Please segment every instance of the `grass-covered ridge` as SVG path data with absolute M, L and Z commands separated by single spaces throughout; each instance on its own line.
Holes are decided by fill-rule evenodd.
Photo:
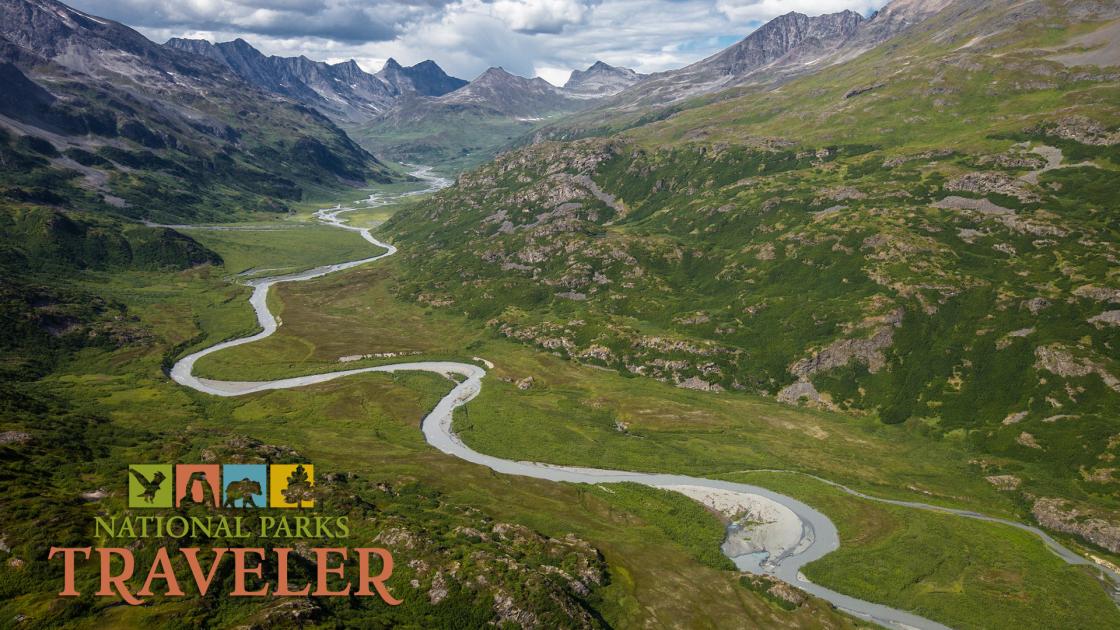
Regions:
M 1120 363 L 1116 361 L 1120 253 L 1115 182 L 1120 170 L 1120 89 L 1111 68 L 1067 65 L 1052 57 L 1078 47 L 1069 42 L 1108 25 L 1107 16 L 1071 13 L 1071 6 L 1049 3 L 1045 15 L 988 5 L 938 17 L 904 39 L 839 66 L 770 90 L 753 89 L 686 107 L 607 137 L 527 146 L 460 178 L 458 186 L 395 216 L 385 228 L 402 247 L 402 296 L 437 312 L 464 313 L 494 333 L 574 362 L 708 392 L 746 391 L 900 427 L 956 445 L 974 480 L 1017 505 L 1021 515 L 1058 531 L 1080 536 L 1099 551 L 1120 552 L 1115 468 L 1120 432 Z M 519 447 L 497 438 L 502 429 L 475 424 L 476 443 L 508 454 Z M 576 433 L 583 421 L 575 418 L 550 431 Z

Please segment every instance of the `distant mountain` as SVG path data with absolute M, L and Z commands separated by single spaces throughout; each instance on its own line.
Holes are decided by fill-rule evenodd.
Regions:
M 281 209 L 285 201 L 300 199 L 306 186 L 337 186 L 340 181 L 356 183 L 391 177 L 387 169 L 320 113 L 262 91 L 210 59 L 153 43 L 124 25 L 80 12 L 53 0 L 6 0 L 0 4 L 0 74 L 4 80 L 0 105 L 0 144 L 8 146 L 7 138 L 19 140 L 6 150 L 25 157 L 27 166 L 22 173 L 6 172 L 0 179 L 0 196 L 23 201 L 42 201 L 64 206 L 79 203 L 136 217 L 219 218 L 232 209 Z
M 613 95 L 629 87 L 642 80 L 645 76 L 630 69 L 611 66 L 601 61 L 597 61 L 585 71 L 574 70 L 563 88 L 568 95 L 583 98 L 598 98 Z
M 440 96 L 456 90 L 468 84 L 466 80 L 447 75 L 433 60 L 427 60 L 409 67 L 401 66 L 394 58 L 389 58 L 377 75 L 397 88 L 399 94 L 412 94 L 424 96 Z
M 396 160 L 440 165 L 446 168 L 462 168 L 477 164 L 549 119 L 588 106 L 591 101 L 586 94 L 575 94 L 539 78 L 526 78 L 514 75 L 501 68 L 490 68 L 464 87 L 438 97 L 409 96 L 400 99 L 393 108 L 350 130 L 358 140 L 378 153 Z
M 303 56 L 295 57 L 266 56 L 242 39 L 214 44 L 206 40 L 172 38 L 164 46 L 204 56 L 224 64 L 245 80 L 265 90 L 291 98 L 313 107 L 327 115 L 341 120 L 360 121 L 387 109 L 404 95 L 438 96 L 466 85 L 466 81 L 447 75 L 435 62 L 426 61 L 411 67 L 403 67 L 393 59 L 388 60 L 382 70 L 375 74 L 365 73 L 354 60 L 335 64 L 313 61 Z
M 538 77 L 529 79 L 512 74 L 499 67 L 491 67 L 464 87 L 428 102 L 436 108 L 471 106 L 486 109 L 501 115 L 523 117 L 534 117 L 578 107 L 578 102 L 559 88 Z
M 812 68 L 823 58 L 837 51 L 853 38 L 866 19 L 851 10 L 838 13 L 813 17 L 792 12 L 773 19 L 736 44 L 710 57 L 680 69 L 654 74 L 639 84 L 620 93 L 612 105 L 629 107 L 673 102 L 687 97 L 710 92 L 783 73 L 790 73 Z
M 799 13 L 791 12 L 773 19 L 733 45 L 705 59 L 681 68 L 647 75 L 630 86 L 595 102 L 580 112 L 541 129 L 534 137 L 555 139 L 580 137 L 634 124 L 660 112 L 671 113 L 686 99 L 716 94 L 736 87 L 753 86 L 769 87 L 852 60 L 936 15 L 951 4 L 953 0 L 894 0 L 868 18 L 850 10 L 812 17 Z M 971 0 L 956 3 L 964 7 L 975 3 Z

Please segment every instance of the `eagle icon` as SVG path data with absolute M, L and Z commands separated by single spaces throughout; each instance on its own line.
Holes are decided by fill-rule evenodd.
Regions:
M 153 502 L 156 494 L 160 489 L 162 484 L 166 477 L 162 471 L 156 471 L 153 475 L 150 481 L 142 474 L 136 470 L 130 468 L 129 471 L 134 476 L 144 489 L 142 493 L 137 496 L 149 503 Z

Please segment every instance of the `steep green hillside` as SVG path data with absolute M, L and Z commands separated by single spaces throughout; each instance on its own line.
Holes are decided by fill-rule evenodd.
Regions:
M 0 136 L 0 201 L 38 201 L 58 206 L 79 198 L 115 214 L 132 218 L 213 220 L 253 211 L 281 211 L 311 191 L 388 180 L 393 173 L 319 112 L 261 90 L 240 79 L 228 67 L 207 58 L 156 44 L 124 25 L 82 13 L 53 0 L 11 0 L 0 7 Z
M 1011 11 L 1001 3 L 959 3 L 907 37 L 807 79 L 685 110 L 614 136 L 526 147 L 459 179 L 459 185 L 395 217 L 387 227 L 402 247 L 410 279 L 400 294 L 420 303 L 467 313 L 502 335 L 576 361 L 707 391 L 742 390 L 765 393 L 786 402 L 878 416 L 884 423 L 907 423 L 966 444 L 987 482 L 1028 504 L 1039 523 L 1120 552 L 1114 462 L 1120 444 L 1120 360 L 1120 298 L 1117 176 L 1120 171 L 1120 91 L 1115 67 L 1101 67 L 1100 37 L 1116 27 L 1114 7 L 1037 1 Z

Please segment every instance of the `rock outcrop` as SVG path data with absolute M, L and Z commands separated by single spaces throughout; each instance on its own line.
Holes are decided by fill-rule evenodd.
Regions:
M 1035 352 L 1036 359 L 1035 368 L 1045 370 L 1062 377 L 1082 377 L 1095 374 L 1109 387 L 1115 391 L 1120 392 L 1120 380 L 1108 371 L 1099 363 L 1087 358 L 1076 357 L 1069 350 L 1058 344 L 1038 347 Z
M 1032 513 L 1040 525 L 1053 530 L 1078 536 L 1111 552 L 1120 553 L 1120 524 L 1102 518 L 1094 512 L 1087 509 L 1071 506 L 1068 501 L 1058 498 L 1038 498 L 1032 506 Z

